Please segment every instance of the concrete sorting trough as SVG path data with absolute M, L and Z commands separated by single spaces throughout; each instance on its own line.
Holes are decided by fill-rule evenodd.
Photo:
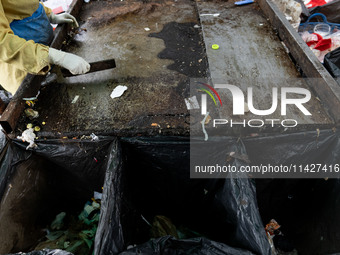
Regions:
M 233 2 L 197 2 L 186 0 L 172 1 L 145 2 L 131 1 L 93 1 L 83 5 L 79 18 L 80 27 L 64 45 L 64 50 L 77 54 L 90 62 L 115 58 L 117 67 L 113 69 L 75 77 L 59 79 L 57 83 L 48 85 L 42 89 L 37 106 L 39 113 L 38 123 L 46 122 L 40 133 L 41 137 L 58 137 L 62 135 L 77 135 L 93 133 L 123 136 L 138 135 L 190 135 L 190 113 L 185 104 L 184 99 L 190 96 L 190 79 L 198 78 L 212 82 L 220 82 L 226 80 L 237 83 L 244 92 L 248 83 L 253 85 L 256 98 L 262 97 L 267 106 L 271 104 L 271 87 L 276 85 L 278 79 L 292 79 L 301 78 L 300 74 L 263 13 L 256 3 L 245 6 L 236 7 Z M 299 119 L 299 128 L 303 130 L 334 126 L 333 122 L 326 112 L 314 93 L 307 107 L 313 117 L 302 116 L 298 110 L 289 107 L 287 117 Z M 225 108 L 213 111 L 213 116 L 231 118 L 231 104 L 226 104 Z M 121 97 L 113 99 L 109 96 L 117 85 L 124 85 L 128 88 Z M 22 131 L 28 121 L 22 118 L 18 125 L 18 131 Z M 231 101 L 231 96 L 221 91 L 222 97 L 225 101 Z M 196 132 L 201 132 L 198 118 L 194 119 Z M 219 50 L 211 50 L 212 43 L 220 44 Z M 299 86 L 307 88 L 305 82 L 299 81 Z M 219 17 L 201 15 L 219 13 Z M 281 119 L 276 113 L 268 117 Z M 254 115 L 248 114 L 245 118 L 252 119 Z

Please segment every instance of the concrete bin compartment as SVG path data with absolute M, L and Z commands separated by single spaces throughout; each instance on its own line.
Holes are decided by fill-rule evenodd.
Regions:
M 161 137 L 149 138 L 122 138 L 121 160 L 115 163 L 116 169 L 106 175 L 104 190 L 104 197 L 110 197 L 109 203 L 101 205 L 105 210 L 101 216 L 100 226 L 104 228 L 98 228 L 96 240 L 99 247 L 96 251 L 100 254 L 129 254 L 164 254 L 165 250 L 171 254 L 176 254 L 180 251 L 187 254 L 270 254 L 270 249 L 257 208 L 255 194 L 255 188 L 250 180 L 246 179 L 227 180 L 205 179 L 190 179 L 189 165 L 190 161 L 190 147 L 188 138 Z M 184 240 L 174 240 L 168 237 L 150 240 L 152 227 L 155 216 L 164 216 L 170 219 L 178 230 L 182 226 L 200 234 L 198 239 L 192 238 Z M 126 250 L 131 245 L 138 247 Z
M 210 180 L 206 181 L 189 179 L 189 140 L 185 138 L 126 138 L 119 142 L 116 138 L 100 137 L 100 141 L 80 140 L 50 140 L 38 143 L 38 147 L 33 151 L 25 151 L 26 145 L 17 141 L 6 147 L 2 158 L 1 171 L 6 177 L 1 181 L 0 234 L 1 254 L 32 251 L 46 234 L 46 230 L 59 212 L 64 212 L 68 215 L 78 216 L 87 201 L 91 200 L 94 191 L 103 191 L 99 221 L 93 247 L 95 255 L 110 254 L 119 254 L 127 249 L 129 245 L 141 245 L 150 240 L 150 227 L 145 221 L 152 221 L 154 216 L 160 215 L 168 217 L 177 226 L 182 225 L 195 232 L 196 239 L 176 240 L 163 237 L 173 242 L 172 250 L 175 254 L 177 248 L 186 251 L 194 248 L 198 253 L 207 249 L 213 249 L 209 254 L 221 254 L 213 252 L 216 248 L 224 254 L 252 254 L 256 252 L 269 255 L 269 247 L 257 209 L 253 184 L 249 180 L 225 181 Z M 241 198 L 237 191 L 240 184 L 244 192 L 241 196 L 246 196 L 250 201 L 244 206 L 246 211 L 238 212 L 238 202 Z
M 187 137 L 156 137 L 122 138 L 100 137 L 99 141 L 81 140 L 51 140 L 38 143 L 38 147 L 33 151 L 25 151 L 26 144 L 16 141 L 8 146 L 2 155 L 0 173 L 5 177 L 1 179 L 0 233 L 2 254 L 21 251 L 25 252 L 32 250 L 46 233 L 45 229 L 53 220 L 57 214 L 63 211 L 71 215 L 78 215 L 84 205 L 92 196 L 94 191 L 99 191 L 103 188 L 100 217 L 93 247 L 95 255 L 108 254 L 118 254 L 131 255 L 141 251 L 145 254 L 161 254 L 167 248 L 171 255 L 179 251 L 195 250 L 194 254 L 271 254 L 270 246 L 265 234 L 264 227 L 268 220 L 274 218 L 281 224 L 283 233 L 293 240 L 295 248 L 302 254 L 322 254 L 339 251 L 339 247 L 336 243 L 338 221 L 336 217 L 339 210 L 337 203 L 338 181 L 321 179 L 309 180 L 253 180 L 245 178 L 207 179 L 190 179 L 190 143 Z M 320 133 L 317 150 L 306 144 L 309 149 L 302 153 L 292 150 L 288 161 L 297 157 L 303 158 L 310 153 L 322 151 L 339 158 L 338 133 L 329 131 Z M 284 134 L 271 143 L 273 148 L 264 148 L 260 141 L 275 138 L 269 137 L 244 139 L 244 144 L 250 159 L 266 162 L 268 153 L 263 153 L 268 149 L 272 151 L 272 161 L 279 158 L 281 144 L 274 142 L 284 138 Z M 170 219 L 176 228 L 185 227 L 195 234 L 184 239 L 167 237 L 168 232 L 151 240 L 152 226 L 155 216 L 164 216 Z M 304 137 L 314 138 L 315 134 L 305 132 Z M 236 158 L 233 164 L 246 164 Z M 309 244 L 312 239 L 313 245 Z
M 94 191 L 101 192 L 105 175 L 107 159 L 112 139 L 97 142 L 83 141 L 51 141 L 40 143 L 35 151 L 26 151 L 23 144 L 10 144 L 2 159 L 1 170 L 8 177 L 1 179 L 2 197 L 0 208 L 0 254 L 5 254 L 19 252 L 26 252 L 34 250 L 38 244 L 45 240 L 45 235 L 54 231 L 67 229 L 74 222 L 78 222 L 77 217 L 82 212 L 86 202 L 91 201 Z M 66 212 L 64 222 L 65 228 L 52 230 L 50 225 L 60 212 Z M 79 233 L 83 230 L 79 224 Z M 90 248 L 87 254 L 92 254 Z

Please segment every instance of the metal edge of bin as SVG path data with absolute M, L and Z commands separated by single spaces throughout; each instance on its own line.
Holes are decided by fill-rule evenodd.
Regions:
M 260 7 L 266 16 L 270 21 L 273 27 L 278 31 L 278 35 L 285 44 L 294 58 L 308 78 L 308 84 L 321 101 L 321 102 L 325 109 L 338 127 L 340 124 L 340 86 L 324 67 L 295 30 L 287 20 L 284 15 L 272 1 L 268 0 L 257 0 Z
M 1 116 L 0 120 L 0 124 L 6 133 L 10 133 L 15 129 L 18 120 L 23 111 L 25 106 L 25 101 L 21 98 L 32 97 L 36 96 L 40 88 L 40 85 L 43 80 L 45 76 L 37 75 L 27 74 L 17 91 L 8 105 Z M 70 27 L 65 24 L 56 28 L 55 36 L 50 46 L 57 49 L 60 49 L 66 37 Z M 69 13 L 74 16 L 78 15 L 82 6 L 83 2 L 82 0 L 73 0 L 69 8 Z

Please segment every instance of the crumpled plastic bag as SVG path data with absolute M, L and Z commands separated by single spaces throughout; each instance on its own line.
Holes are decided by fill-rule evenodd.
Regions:
M 337 48 L 337 49 L 330 52 L 325 56 L 324 61 L 324 65 L 325 67 L 334 78 L 340 79 L 340 48 Z
M 157 239 L 153 239 L 143 244 L 139 245 L 120 253 L 120 255 L 151 255 L 149 254 L 158 255 L 166 255 L 170 254 L 187 255 L 255 255 L 252 252 L 237 248 L 234 248 L 222 243 L 215 242 L 205 238 L 198 238 L 192 239 L 178 240 L 171 236 L 166 236 Z
M 23 131 L 22 135 L 17 137 L 17 139 L 21 139 L 24 142 L 30 143 L 29 144 L 26 148 L 27 151 L 30 148 L 35 148 L 37 146 L 34 141 L 35 141 L 36 136 L 34 132 L 33 128 L 29 128 L 24 131 Z
M 57 249 L 53 250 L 43 249 L 45 250 L 38 251 L 34 251 L 27 253 L 21 253 L 23 252 L 12 254 L 7 254 L 10 255 L 74 255 L 74 254 L 69 252 Z
M 323 37 L 317 34 L 313 33 L 309 33 L 308 31 L 304 31 L 301 35 L 302 38 L 306 43 L 319 60 L 323 64 L 325 60 L 325 56 L 329 53 L 335 50 L 339 47 L 340 47 L 340 31 L 334 33 Z

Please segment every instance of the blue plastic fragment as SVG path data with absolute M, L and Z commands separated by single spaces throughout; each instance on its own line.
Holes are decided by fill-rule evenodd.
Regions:
M 245 0 L 241 1 L 235 2 L 235 5 L 244 5 L 252 3 L 254 3 L 254 0 Z

